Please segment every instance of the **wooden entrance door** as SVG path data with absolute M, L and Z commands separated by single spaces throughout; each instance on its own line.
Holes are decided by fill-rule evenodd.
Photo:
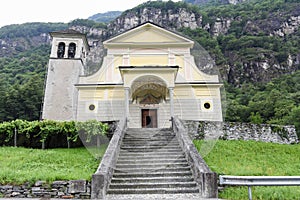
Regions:
M 142 128 L 157 128 L 157 110 L 155 109 L 142 109 Z

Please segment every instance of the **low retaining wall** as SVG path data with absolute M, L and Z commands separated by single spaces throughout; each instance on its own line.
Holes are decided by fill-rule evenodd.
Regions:
M 44 181 L 37 181 L 32 187 L 29 183 L 17 186 L 9 185 L 0 185 L 0 197 L 9 198 L 43 198 L 47 199 L 52 198 L 64 198 L 68 199 L 72 198 L 81 199 L 90 199 L 91 195 L 91 185 L 89 181 L 83 180 L 73 180 L 69 181 L 56 181 L 51 184 L 48 184 Z
M 108 147 L 95 174 L 92 175 L 91 196 L 92 199 L 105 199 L 105 196 L 110 182 L 113 174 L 113 171 L 115 167 L 119 153 L 121 144 L 125 133 L 125 131 L 127 124 L 127 120 L 125 119 L 121 121 L 120 121 L 113 135 Z
M 202 197 L 207 198 L 217 198 L 218 194 L 218 186 L 217 182 L 218 178 L 216 173 L 210 170 L 210 169 L 198 152 L 189 136 L 187 131 L 184 126 L 182 122 L 179 118 L 175 117 L 173 119 L 173 129 L 185 154 L 188 162 L 192 169 L 193 174 L 196 182 L 198 183 L 200 191 Z
M 285 126 L 265 124 L 252 124 L 248 123 L 228 122 L 216 122 L 200 121 L 184 120 L 183 122 L 185 127 L 188 131 L 192 139 L 202 139 L 207 138 L 229 140 L 252 140 L 256 141 L 269 142 L 283 144 L 295 144 L 299 142 L 296 131 L 295 127 L 291 125 L 289 126 Z

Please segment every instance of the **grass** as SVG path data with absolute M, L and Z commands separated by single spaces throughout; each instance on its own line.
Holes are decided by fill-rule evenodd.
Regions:
M 246 175 L 261 176 L 265 175 L 270 176 L 300 176 L 300 145 L 283 145 L 279 144 L 250 141 L 226 141 L 218 140 L 212 149 L 212 150 L 204 159 L 212 170 L 216 172 L 220 175 L 239 175 L 241 176 Z M 260 186 L 252 188 L 253 199 L 261 199 L 265 200 L 270 199 L 274 200 L 276 199 L 280 200 L 293 199 L 300 199 L 300 187 L 287 187 L 271 186 L 265 187 Z M 225 191 L 220 192 L 219 197 L 226 199 L 238 199 L 236 200 L 248 199 L 247 187 L 226 187 Z M 199 152 L 201 152 L 201 148 L 205 147 L 204 142 L 199 140 L 194 141 L 195 145 Z
M 76 180 L 81 179 L 90 180 L 92 175 L 96 170 L 100 161 L 94 157 L 102 157 L 107 147 L 103 145 L 100 151 L 95 151 L 95 149 L 78 148 L 64 149 L 51 149 L 45 150 L 8 147 L 0 147 L 0 184 L 12 184 L 16 185 L 28 182 L 33 183 L 39 180 L 50 182 L 57 180 Z M 226 141 L 218 140 L 208 154 L 204 158 L 211 169 L 219 174 L 234 175 L 268 175 L 273 176 L 280 175 L 284 176 L 295 175 L 300 176 L 300 145 L 286 145 L 249 141 Z M 280 187 L 276 186 L 264 187 L 261 186 L 252 188 L 253 199 L 276 200 L 300 199 L 300 187 Z M 219 197 L 224 199 L 241 200 L 248 200 L 247 187 L 226 187 L 226 189 L 219 193 Z M 193 141 L 200 152 L 201 148 L 211 149 L 202 141 Z
M 96 170 L 100 162 L 99 159 L 97 159 L 85 148 L 57 149 L 39 150 L 41 149 L 29 149 L 18 147 L 0 147 L 0 184 L 11 184 L 16 185 L 28 182 L 33 183 L 39 180 L 50 182 L 58 180 L 77 180 L 81 179 L 90 180 L 92 175 Z M 103 145 L 101 149 L 102 155 L 107 147 Z

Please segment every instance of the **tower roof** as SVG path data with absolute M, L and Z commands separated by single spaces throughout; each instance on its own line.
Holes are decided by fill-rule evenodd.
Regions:
M 78 31 L 71 29 L 66 29 L 64 30 L 50 32 L 50 35 L 55 34 L 73 34 L 82 35 L 86 35 Z
M 84 42 L 87 48 L 89 49 L 89 47 L 87 39 L 86 34 L 80 32 L 72 29 L 64 29 L 66 30 L 54 31 L 49 33 L 51 37 L 66 38 L 81 38 Z

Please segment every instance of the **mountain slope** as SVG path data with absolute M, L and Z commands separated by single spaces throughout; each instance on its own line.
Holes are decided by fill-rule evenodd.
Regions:
M 120 11 L 108 11 L 110 12 L 100 13 L 96 14 L 88 18 L 89 20 L 93 20 L 100 23 L 108 23 L 116 18 L 121 15 L 122 12 Z
M 300 7 L 300 3 L 286 2 L 283 0 L 266 0 L 262 1 L 253 1 L 236 5 L 231 5 L 201 8 L 180 2 L 147 2 L 139 6 L 125 12 L 119 17 L 108 25 L 106 31 L 106 37 L 123 32 L 147 21 L 151 21 L 168 29 L 180 31 L 194 40 L 200 43 L 203 48 L 207 50 L 215 61 L 221 73 L 223 80 L 227 81 L 234 85 L 238 86 L 245 82 L 266 82 L 283 74 L 291 73 L 299 69 L 300 52 L 298 47 L 299 43 Z
M 192 4 L 201 6 L 214 5 L 231 4 L 237 5 L 236 4 L 245 2 L 249 2 L 251 0 L 185 0 L 185 2 L 190 3 Z

